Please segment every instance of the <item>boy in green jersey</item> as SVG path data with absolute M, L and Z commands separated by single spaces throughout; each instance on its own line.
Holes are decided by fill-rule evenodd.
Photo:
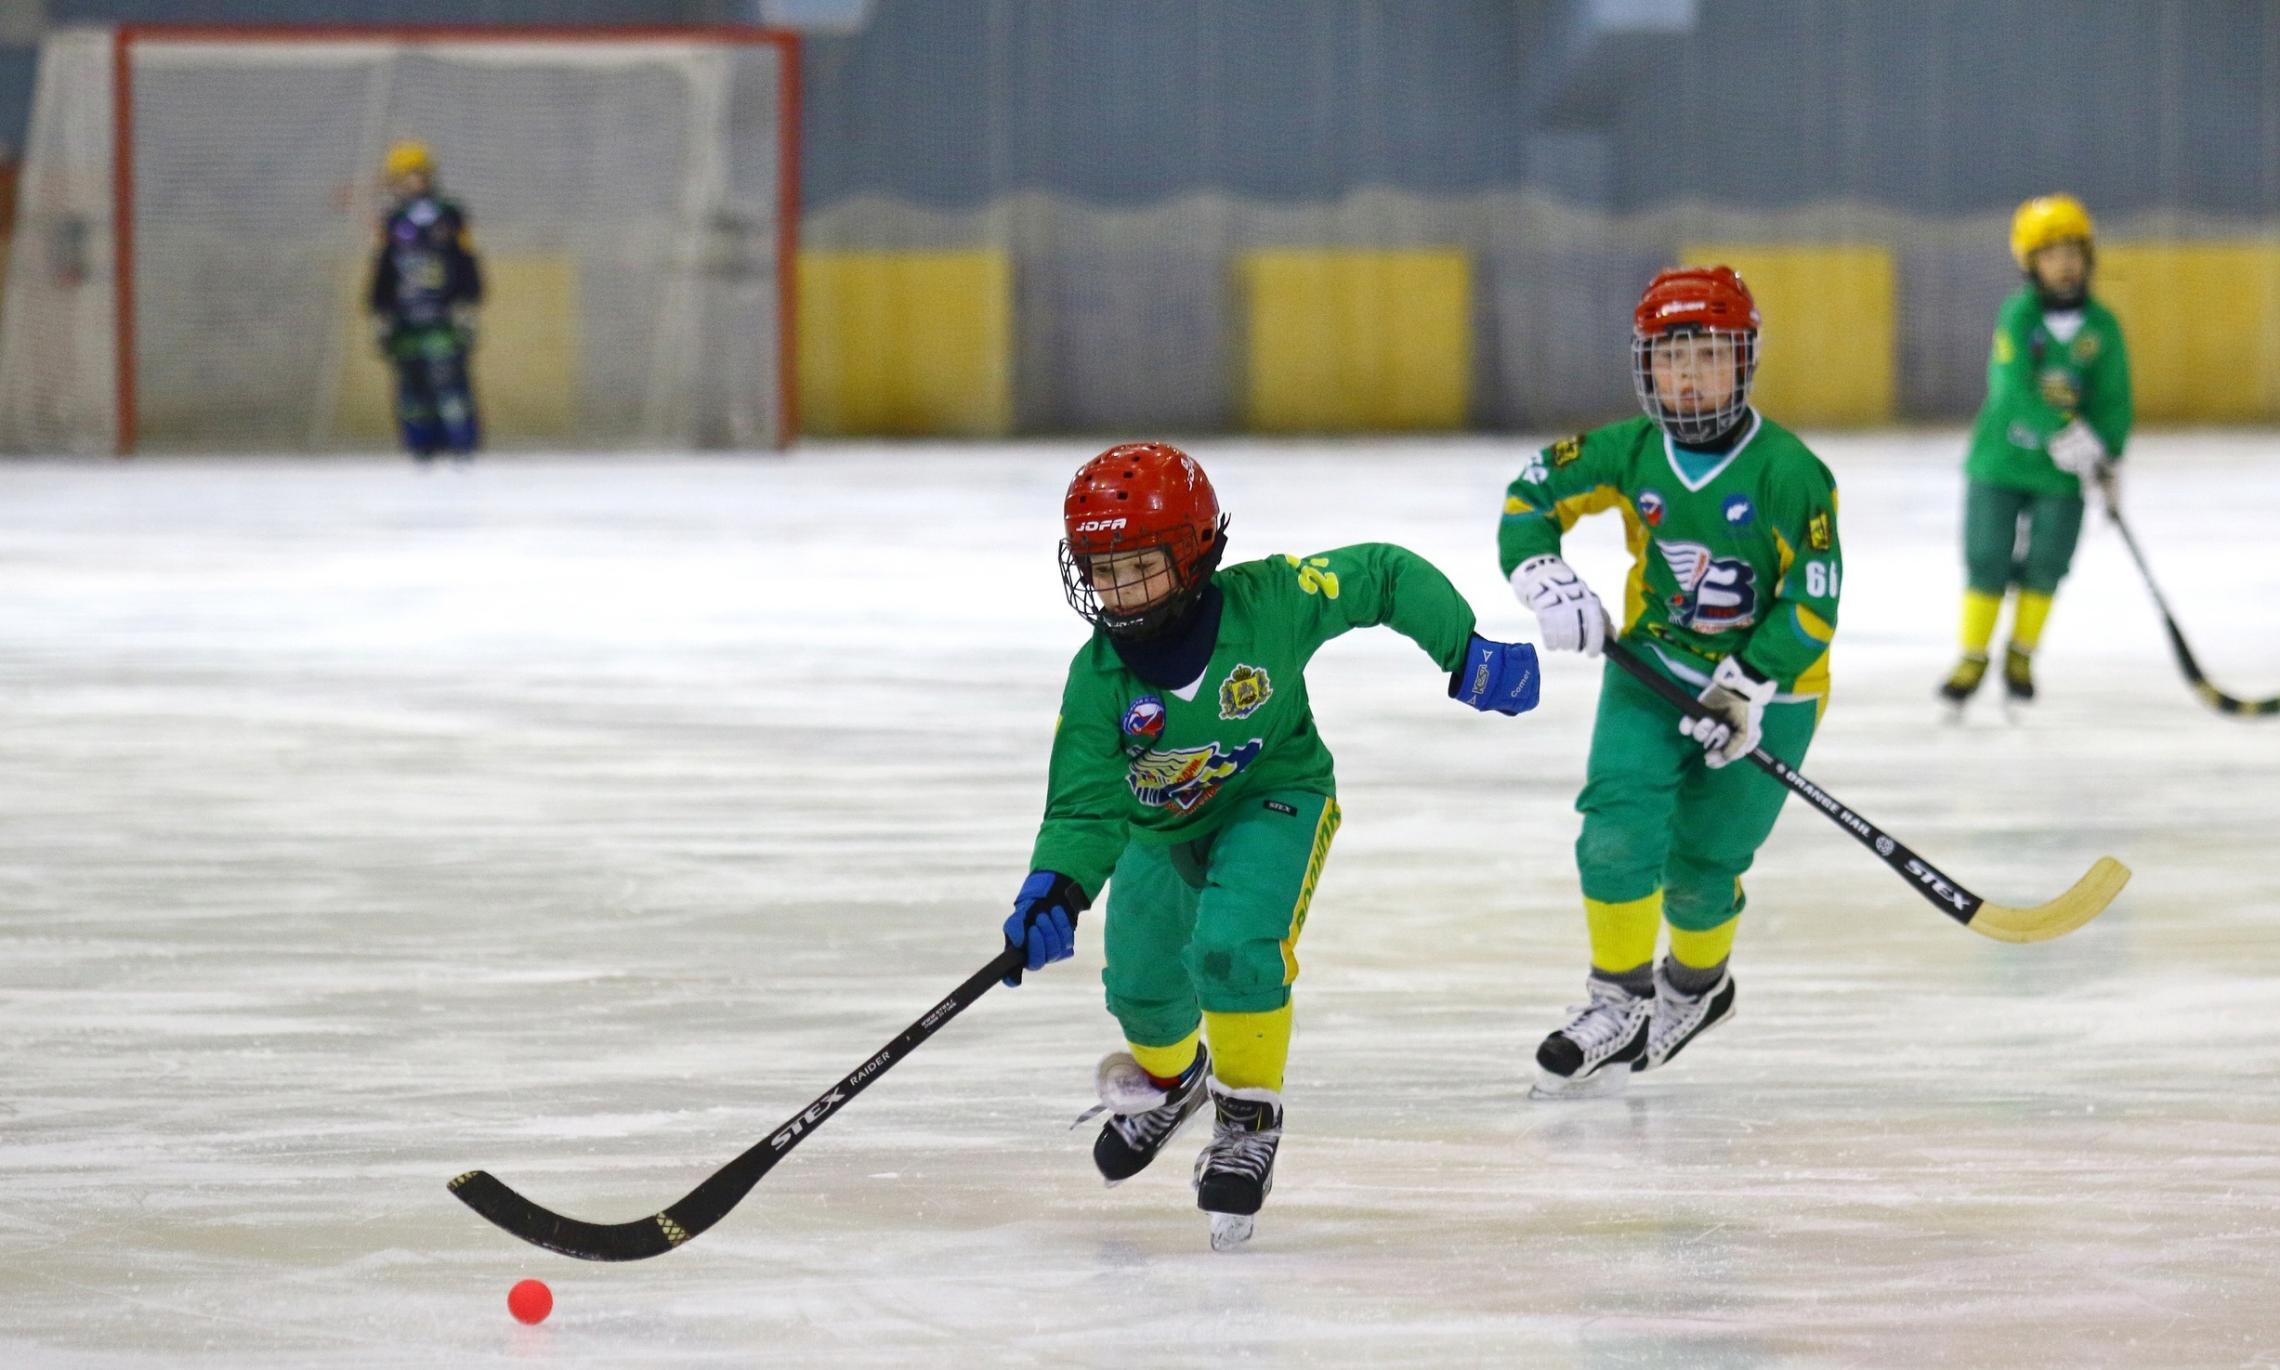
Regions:
M 2008 699 L 2021 705 L 2035 698 L 2032 659 L 2059 583 L 2070 567 L 2084 514 L 2084 486 L 2097 480 L 2113 493 L 2112 465 L 2120 459 L 2133 419 L 2128 365 L 2121 329 L 2113 313 L 2087 293 L 2093 262 L 2093 225 L 2082 205 L 2067 195 L 2051 195 L 2024 202 L 2014 217 L 2010 246 L 2028 284 L 2002 305 L 1990 353 L 1988 394 L 1976 423 L 1965 468 L 1964 552 L 1967 574 L 1961 629 L 1962 657 L 1938 693 L 1959 711 L 1988 673 L 1990 641 L 2008 589 L 2018 591 L 2003 674 Z
M 1321 645 L 1355 627 L 1385 624 L 1416 641 L 1449 677 L 1448 694 L 1480 710 L 1518 715 L 1536 705 L 1539 684 L 1533 648 L 1481 639 L 1470 607 L 1438 569 L 1401 547 L 1366 543 L 1308 557 L 1276 556 L 1220 569 L 1226 523 L 1201 467 L 1168 444 L 1132 443 L 1113 447 L 1080 469 L 1065 495 L 1062 564 L 1067 599 L 1096 629 L 1071 663 L 1051 755 L 1048 798 L 1026 879 L 1003 929 L 1031 972 L 1073 953 L 1075 918 L 1107 883 L 1104 986 L 1129 1049 L 1104 1058 L 1095 1075 L 1106 1122 L 1093 1147 L 1097 1169 L 1111 1186 L 1140 1172 L 1209 1096 L 1216 1109 L 1215 1135 L 1198 1160 L 1193 1183 L 1219 1250 L 1245 1241 L 1270 1186 L 1279 1137 L 1297 945 L 1339 817 L 1330 755 L 1315 728 L 1303 670 Z
M 1499 531 L 1500 564 L 1538 618 L 1546 648 L 1599 655 L 1611 629 L 1600 601 L 1560 556 L 1563 533 L 1583 514 L 1618 508 L 1632 556 L 1622 640 L 1655 669 L 1697 691 L 1714 718 L 1683 721 L 1649 689 L 1610 663 L 1604 674 L 1575 843 L 1591 949 L 1586 1001 L 1537 1049 L 1537 1097 L 1601 1092 L 1668 1061 L 1697 1035 L 1733 1015 L 1736 987 L 1727 965 L 1744 900 L 1740 880 L 1775 822 L 1787 789 L 1740 759 L 1760 743 L 1792 765 L 1801 764 L 1824 703 L 1842 573 L 1835 485 L 1826 467 L 1793 435 L 1749 407 L 1760 320 L 1752 297 L 1732 269 L 1666 270 L 1648 288 L 1634 312 L 1633 383 L 1645 414 L 1560 441 L 1542 451 L 1509 487 Z M 1656 965 L 1657 934 L 1668 925 L 1668 955 Z
M 406 140 L 389 148 L 383 173 L 395 200 L 383 222 L 366 292 L 377 347 L 396 369 L 396 411 L 403 444 L 423 462 L 446 450 L 461 460 L 471 457 L 480 439 L 480 423 L 468 374 L 477 312 L 483 298 L 483 280 L 467 217 L 458 203 L 436 192 L 434 160 L 424 143 Z

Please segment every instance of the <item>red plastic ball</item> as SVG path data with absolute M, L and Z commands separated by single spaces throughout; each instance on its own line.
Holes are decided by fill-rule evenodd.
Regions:
M 507 1303 L 510 1313 L 519 1321 L 526 1324 L 536 1324 L 544 1320 L 552 1310 L 553 1296 L 545 1282 L 533 1279 L 525 1279 L 514 1285 L 508 1294 Z

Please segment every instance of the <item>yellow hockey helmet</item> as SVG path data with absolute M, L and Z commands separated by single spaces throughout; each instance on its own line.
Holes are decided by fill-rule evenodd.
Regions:
M 419 140 L 403 140 L 390 145 L 382 165 L 385 178 L 392 180 L 415 174 L 433 176 L 434 164 L 429 147 Z
M 2010 250 L 2020 268 L 2025 271 L 2034 253 L 2057 242 L 2077 239 L 2087 246 L 2094 237 L 2093 223 L 2085 207 L 2073 197 L 2065 194 L 2052 194 L 2027 200 L 2016 210 L 2010 233 Z

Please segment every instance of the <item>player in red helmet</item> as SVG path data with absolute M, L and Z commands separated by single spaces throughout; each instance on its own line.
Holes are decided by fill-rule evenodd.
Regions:
M 1065 494 L 1061 559 L 1065 591 L 1076 612 L 1112 635 L 1130 641 L 1142 640 L 1173 620 L 1194 600 L 1219 564 L 1226 524 L 1214 492 L 1200 467 L 1179 449 L 1160 443 L 1130 443 L 1112 447 L 1080 468 Z
M 1604 671 L 1576 845 L 1591 951 L 1586 1000 L 1537 1049 L 1538 1097 L 1590 1093 L 1667 1062 L 1697 1035 L 1731 1016 L 1736 995 L 1727 964 L 1743 899 L 1740 879 L 1773 826 L 1787 789 L 1750 765 L 1732 766 L 1758 745 L 1800 765 L 1824 703 L 1842 572 L 1833 477 L 1801 441 L 1750 406 L 1760 340 L 1760 314 L 1739 275 L 1724 266 L 1664 271 L 1645 290 L 1634 312 L 1633 377 L 1643 415 L 1559 441 L 1538 454 L 1508 489 L 1499 535 L 1500 559 L 1520 598 L 1537 612 L 1545 647 L 1599 656 L 1611 627 L 1601 601 L 1560 556 L 1562 536 L 1583 513 L 1618 508 L 1635 561 L 1626 589 L 1623 641 L 1667 676 L 1692 688 L 1717 717 L 1704 723 L 1677 719 L 1651 690 L 1611 665 Z M 1656 964 L 1657 941 L 1667 925 L 1667 956 Z
M 1093 1147 L 1097 1169 L 1112 1186 L 1140 1172 L 1209 1098 L 1217 1123 L 1194 1171 L 1199 1206 L 1211 1215 L 1215 1248 L 1244 1241 L 1269 1190 L 1280 1131 L 1297 944 L 1339 818 L 1331 761 L 1313 720 L 1303 671 L 1318 647 L 1355 627 L 1385 624 L 1416 641 L 1448 676 L 1448 694 L 1480 710 L 1518 715 L 1537 703 L 1534 649 L 1480 638 L 1471 608 L 1437 568 L 1401 547 L 1366 543 L 1308 557 L 1275 556 L 1221 568 L 1228 522 L 1200 465 L 1167 443 L 1128 443 L 1111 448 L 1080 468 L 1064 499 L 1063 581 L 1069 601 L 1096 629 L 1071 662 L 1050 763 L 1049 795 L 1027 876 L 1003 931 L 1033 971 L 1073 953 L 1076 916 L 1108 884 L 1104 985 L 1128 1048 L 1101 1061 L 1095 1080 L 1107 1119 Z

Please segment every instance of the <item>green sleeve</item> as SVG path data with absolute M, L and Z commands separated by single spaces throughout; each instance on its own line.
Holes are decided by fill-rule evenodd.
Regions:
M 1539 555 L 1559 553 L 1564 532 L 1585 514 L 1613 506 L 1620 501 L 1620 444 L 1599 438 L 1599 432 L 1562 439 L 1539 452 L 1507 488 L 1498 535 L 1500 566 L 1508 578 L 1522 562 Z
M 2118 321 L 2107 315 L 2101 319 L 2103 339 L 2100 351 L 2091 373 L 2089 393 L 2082 410 L 2082 417 L 2098 435 L 2110 455 L 2117 459 L 2121 456 L 2134 421 L 2134 407 L 2126 348 Z
M 1113 705 L 1081 669 L 1072 669 L 1051 751 L 1046 808 L 1032 852 L 1031 870 L 1052 870 L 1073 879 L 1089 898 L 1097 898 L 1122 854 L 1129 836 L 1122 783 L 1127 767 Z
M 1828 652 L 1837 622 L 1842 576 L 1842 550 L 1837 525 L 1837 494 L 1831 473 L 1816 459 L 1802 452 L 1794 476 L 1786 472 L 1774 505 L 1775 531 L 1784 544 L 1786 564 L 1771 611 L 1754 631 L 1740 653 L 1743 664 L 1767 679 L 1792 682 Z
M 2072 403 L 2053 405 L 2040 389 L 2041 381 L 2033 348 L 2034 333 L 2041 320 L 2040 306 L 2031 292 L 2022 292 L 2009 298 L 2000 314 L 1990 356 L 1988 384 L 1990 405 L 1998 407 L 2012 426 L 2025 425 L 2045 440 L 2071 420 Z
M 1286 556 L 1262 561 L 1271 594 L 1291 611 L 1296 650 L 1302 661 L 1328 641 L 1354 628 L 1385 625 L 1416 642 L 1442 669 L 1454 671 L 1462 662 L 1477 620 L 1468 602 L 1439 569 L 1412 551 L 1390 544 L 1368 542 L 1306 557 Z

